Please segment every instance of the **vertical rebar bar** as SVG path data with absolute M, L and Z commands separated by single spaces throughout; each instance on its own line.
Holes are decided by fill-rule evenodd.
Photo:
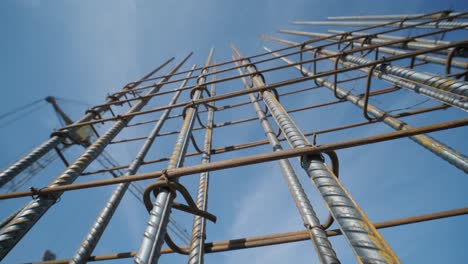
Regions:
M 326 235 L 314 210 L 291 164 L 288 159 L 281 159 L 278 162 L 283 175 L 287 183 L 290 192 L 294 199 L 297 208 L 300 214 L 305 227 L 308 231 L 313 245 L 317 253 L 320 263 L 327 264 L 335 263 L 340 263 L 332 246 Z M 252 103 L 262 127 L 268 140 L 274 151 L 279 151 L 283 150 L 282 146 L 275 133 L 265 113 L 262 109 L 258 101 L 252 93 L 249 94 L 250 102 Z M 241 77 L 246 89 L 251 89 L 250 85 L 247 83 L 245 77 Z M 240 67 L 238 68 L 239 74 L 243 73 Z
M 301 157 L 301 165 L 307 173 L 325 201 L 331 213 L 357 257 L 360 263 L 400 263 L 398 258 L 364 213 L 346 190 L 339 180 L 325 163 L 321 155 L 312 155 Z M 264 91 L 262 94 L 264 102 L 278 125 L 287 139 L 290 145 L 294 148 L 301 148 L 311 145 L 307 139 L 274 96 L 270 91 Z M 258 74 L 253 64 L 249 63 L 245 60 L 241 60 L 246 70 L 250 74 L 254 87 L 262 87 L 266 85 L 263 80 Z M 238 58 L 242 58 L 238 51 L 232 47 Z
M 468 174 L 468 157 L 433 138 L 422 133 L 421 135 L 410 136 L 409 138 L 420 145 L 433 153 Z M 381 118 L 384 123 L 396 130 L 405 130 L 410 129 L 413 127 L 396 118 L 390 116 L 384 111 L 375 106 L 368 104 L 367 111 L 376 118 Z M 348 101 L 361 108 L 365 108 L 364 99 L 354 95 L 351 93 L 337 86 L 336 90 L 340 97 L 344 97 Z M 317 82 L 333 91 L 334 89 L 334 85 L 322 78 L 317 78 Z M 293 64 L 293 61 L 280 56 L 280 53 L 272 52 L 273 56 L 279 57 L 285 62 L 289 64 Z M 314 74 L 302 67 L 302 72 L 310 76 Z M 296 65 L 295 67 L 300 71 L 301 67 Z M 272 51 L 267 48 L 264 49 L 270 52 Z
M 374 70 L 372 74 L 378 78 L 398 86 L 426 96 L 452 106 L 468 111 L 468 101 L 465 94 L 468 94 L 468 82 L 464 81 L 460 81 L 430 74 L 416 71 L 400 67 L 387 64 L 379 64 Z M 353 66 L 355 64 L 360 65 L 372 62 L 366 59 L 349 55 L 341 57 L 340 64 Z M 261 37 L 288 46 L 300 44 L 295 42 L 262 35 Z M 339 53 L 329 50 L 321 49 L 318 54 L 332 55 L 330 56 L 336 55 Z M 361 68 L 360 71 L 368 72 L 370 68 Z M 306 49 L 313 49 L 314 47 L 306 44 Z M 437 83 L 444 83 L 440 87 Z M 422 75 L 426 77 L 421 79 Z M 451 89 L 444 89 L 449 87 Z
M 131 183 L 120 183 L 115 189 L 91 228 L 70 262 L 72 264 L 79 264 L 86 263 L 88 258 L 91 254 L 97 244 L 114 213 L 127 190 L 130 184 Z M 171 107 L 163 112 L 160 118 L 151 131 L 132 163 L 131 163 L 124 176 L 129 176 L 136 173 L 141 165 L 145 157 L 166 120 L 172 109 Z M 174 95 L 168 105 L 174 105 L 183 90 L 178 90 Z M 187 79 L 182 82 L 179 88 L 184 88 L 188 80 Z M 188 72 L 187 78 L 191 76 L 192 72 Z M 192 68 L 192 71 L 195 67 L 195 64 Z
M 150 212 L 150 216 L 147 225 L 140 247 L 134 259 L 135 263 L 140 264 L 157 263 L 160 255 L 160 251 L 163 244 L 166 233 L 166 228 L 169 218 L 174 198 L 174 196 L 170 190 L 166 188 L 163 188 L 158 194 L 153 204 L 153 208 Z M 198 109 L 198 105 L 187 108 L 186 114 L 172 154 L 167 169 L 177 168 L 183 165 L 185 154 L 190 138 L 191 132 Z M 206 61 L 205 66 L 198 78 L 192 100 L 196 100 L 200 98 L 202 91 L 196 88 L 204 86 L 206 79 L 205 75 L 208 71 L 207 67 L 209 66 L 214 50 L 213 48 L 212 48 Z
M 192 230 L 192 235 L 190 247 L 188 263 L 191 264 L 204 264 L 204 244 L 206 237 L 206 219 L 198 215 L 194 215 Z M 201 161 L 202 165 L 211 162 L 211 156 L 212 138 L 215 107 L 215 102 L 210 103 L 211 107 L 208 108 L 206 124 L 206 129 L 204 141 L 203 152 Z M 200 174 L 199 179 L 196 202 L 197 207 L 201 210 L 207 211 L 209 179 L 209 172 L 204 172 Z M 210 96 L 216 96 L 216 84 L 212 83 L 210 91 Z M 212 75 L 213 81 L 216 81 L 216 75 Z M 217 68 L 213 68 L 214 73 Z
M 0 260 L 4 258 L 7 254 L 14 246 L 42 216 L 55 203 L 62 193 L 58 193 L 54 195 L 48 195 L 38 196 L 24 206 L 20 213 L 7 225 L 0 231 Z M 51 183 L 48 187 L 52 187 L 65 185 L 73 183 L 84 169 L 98 156 L 111 141 L 126 125 L 133 117 L 128 117 L 117 121 L 105 134 L 101 136 L 84 151 L 72 164 Z M 144 107 L 150 98 L 144 98 L 130 108 L 127 113 L 137 112 Z M 191 53 L 179 63 L 179 64 L 169 71 L 169 72 L 161 82 L 166 81 L 188 60 L 192 53 Z M 162 85 L 155 85 L 147 94 L 158 92 Z
M 58 136 L 53 136 L 42 144 L 3 170 L 0 174 L 0 187 L 7 183 L 20 173 L 42 157 L 57 146 L 63 139 Z M 164 67 L 174 59 L 173 57 L 168 60 L 154 69 L 149 73 L 142 78 L 131 87 L 127 87 L 124 89 L 130 89 L 136 87 L 140 83 Z M 90 120 L 94 117 L 94 113 L 87 113 L 84 117 L 75 123 L 85 122 Z M 107 110 L 108 108 L 103 107 L 95 109 L 95 113 L 101 113 Z M 117 98 L 108 98 L 106 102 L 109 103 L 118 100 L 118 96 Z

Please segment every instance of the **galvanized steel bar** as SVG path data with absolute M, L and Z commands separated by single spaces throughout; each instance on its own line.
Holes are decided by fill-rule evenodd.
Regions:
M 359 262 L 366 263 L 400 263 L 398 258 L 383 238 L 378 232 L 341 183 L 324 162 L 321 155 L 305 155 L 301 157 L 301 165 L 307 173 L 325 201 L 333 217 L 338 224 L 343 233 L 357 257 Z M 292 147 L 296 149 L 312 146 L 272 93 L 265 90 L 262 94 L 264 101 L 276 122 Z M 250 73 L 253 84 L 257 87 L 261 87 L 266 85 L 261 77 L 257 74 L 253 65 L 244 60 L 242 63 L 245 67 L 246 71 Z M 232 47 L 238 58 L 242 57 L 236 49 Z
M 20 213 L 7 225 L 0 231 L 0 260 L 4 258 L 8 253 L 27 232 L 47 211 L 63 193 L 57 193 L 53 195 L 40 195 L 25 205 Z M 132 117 L 124 118 L 116 122 L 105 134 L 101 136 L 93 143 L 62 173 L 48 186 L 51 188 L 72 184 L 81 173 L 104 149 L 108 144 L 125 126 Z M 128 110 L 128 113 L 136 112 L 140 110 L 145 106 L 149 99 L 143 99 Z M 169 72 L 169 75 L 178 70 L 192 54 L 189 54 L 186 58 Z M 155 86 L 150 92 L 155 92 L 159 90 L 160 86 Z
M 206 219 L 198 215 L 194 215 L 192 231 L 192 237 L 190 247 L 188 263 L 191 264 L 204 264 L 204 245 L 206 237 Z M 206 128 L 201 164 L 208 164 L 211 160 L 212 134 L 213 133 L 214 123 L 215 102 L 212 102 L 210 107 L 208 109 L 206 124 L 205 123 Z M 197 207 L 202 210 L 207 212 L 209 179 L 209 172 L 204 172 L 200 174 L 199 179 L 196 202 Z M 210 96 L 216 95 L 216 84 L 211 84 Z M 214 80 L 217 75 L 213 75 Z M 213 68 L 214 72 L 217 68 Z
M 468 82 L 464 81 L 460 81 L 417 71 L 388 64 L 383 63 L 377 65 L 372 74 L 376 77 L 400 87 L 408 89 L 444 103 L 454 106 L 468 112 L 468 100 L 465 98 L 468 94 Z M 353 67 L 372 63 L 372 61 L 363 58 L 350 55 L 341 56 L 340 63 Z M 297 44 L 296 42 L 275 38 L 263 35 L 262 38 L 277 42 L 284 45 L 291 46 Z M 319 53 L 329 56 L 338 54 L 337 52 L 321 49 Z M 367 72 L 371 69 L 362 67 L 357 70 Z M 312 49 L 312 46 L 306 46 L 307 48 Z
M 144 235 L 138 252 L 133 261 L 138 264 L 148 264 L 157 263 L 160 255 L 160 251 L 163 244 L 166 233 L 166 228 L 169 218 L 174 198 L 174 194 L 167 188 L 163 188 L 158 194 L 153 204 L 153 208 L 150 212 L 150 215 Z M 198 108 L 198 104 L 187 109 L 185 118 L 181 130 L 176 142 L 173 152 L 169 161 L 168 170 L 182 167 L 186 150 L 190 139 L 191 132 L 196 116 Z M 205 86 L 205 75 L 208 71 L 207 69 L 203 69 L 197 81 L 197 87 Z M 193 94 L 192 100 L 198 100 L 203 92 L 197 89 Z M 213 48 L 212 48 L 206 61 L 205 66 L 209 66 L 214 50 Z
M 457 21 L 449 22 L 432 22 L 425 24 L 417 26 L 418 22 L 402 21 L 401 23 L 393 24 L 389 24 L 395 21 L 295 21 L 291 24 L 302 25 L 308 25 L 331 26 L 348 26 L 359 27 L 364 26 L 368 27 L 371 26 L 375 26 L 396 27 L 396 28 L 409 26 L 413 26 L 416 28 L 424 28 L 435 29 L 440 28 L 445 29 L 449 29 L 460 26 L 468 27 L 468 22 L 455 22 Z
M 53 149 L 61 143 L 63 139 L 58 136 L 52 136 L 52 137 L 23 157 L 7 167 L 0 174 L 0 188 L 11 180 L 17 175 L 27 168 L 51 150 Z M 171 62 L 175 58 L 171 58 L 165 62 L 151 71 L 150 73 L 146 75 L 137 82 L 138 84 L 145 80 Z M 94 117 L 94 113 L 87 113 L 84 117 L 75 123 L 85 122 L 90 120 Z M 95 109 L 96 113 L 101 113 L 107 110 L 107 108 L 102 107 Z M 119 99 L 119 97 L 114 98 L 108 98 L 106 103 L 110 103 Z M 124 89 L 131 89 L 137 86 L 135 85 L 131 87 L 124 87 Z
M 468 173 L 468 157 L 437 140 L 429 136 L 422 134 L 408 137 L 412 140 L 423 147 L 449 163 L 466 173 Z M 368 103 L 367 110 L 369 113 L 376 118 L 381 119 L 387 125 L 396 130 L 401 130 L 412 129 L 413 127 L 398 119 L 388 115 L 388 113 Z M 353 104 L 363 109 L 365 106 L 363 98 L 354 95 L 348 91 L 339 87 L 335 88 L 340 97 L 342 97 Z M 335 86 L 330 82 L 322 78 L 318 78 L 317 81 L 321 84 L 333 91 Z M 301 71 L 305 74 L 312 76 L 314 74 L 303 67 Z M 289 64 L 293 63 L 293 61 L 286 58 L 280 58 L 285 62 Z M 279 57 L 280 54 L 273 52 L 272 55 Z M 299 71 L 302 68 L 295 66 Z M 266 48 L 264 49 L 268 50 L 270 49 Z
M 123 197 L 131 183 L 122 183 L 117 186 L 101 211 L 95 222 L 77 250 L 70 263 L 73 264 L 79 264 L 86 263 L 86 261 L 93 251 Z M 130 165 L 125 174 L 125 176 L 129 176 L 133 175 L 137 172 L 150 148 L 153 144 L 156 137 L 163 126 L 172 109 L 167 109 L 162 114 L 159 120 L 149 134 L 143 145 L 133 161 Z M 182 91 L 180 89 L 172 98 L 168 105 L 174 104 L 179 97 Z M 187 79 L 179 86 L 183 87 L 187 84 Z M 187 74 L 190 76 L 191 72 Z M 194 69 L 195 65 L 191 68 Z
M 297 208 L 301 216 L 303 222 L 309 234 L 312 243 L 317 253 L 320 263 L 340 263 L 340 262 L 330 242 L 327 237 L 325 232 L 321 225 L 319 220 L 302 186 L 291 164 L 288 159 L 280 159 L 278 162 L 283 175 L 287 183 L 290 192 L 294 199 Z M 262 109 L 258 101 L 253 94 L 249 94 L 250 100 L 257 114 L 259 120 L 267 138 L 274 151 L 280 151 L 283 149 L 280 142 L 277 137 L 276 134 L 267 118 L 266 114 Z M 244 76 L 242 80 L 246 89 L 251 89 Z M 242 70 L 239 68 L 239 73 L 242 74 Z
M 329 37 L 334 36 L 331 34 L 323 33 L 309 32 L 290 30 L 281 29 L 277 31 L 282 33 L 312 37 L 318 38 Z M 442 65 L 446 65 L 448 59 L 440 57 L 432 56 L 424 54 L 425 55 L 420 55 L 414 57 L 419 60 L 438 64 Z M 379 47 L 377 51 L 389 54 L 394 55 L 406 54 L 408 52 L 401 50 L 392 48 L 384 47 Z M 452 60 L 451 65 L 454 67 L 464 69 L 468 69 L 468 62 L 461 61 L 457 60 Z M 368 44 L 364 44 L 364 39 L 360 39 L 356 40 L 349 41 L 354 44 L 358 44 L 365 47 L 369 46 Z M 340 39 L 339 37 L 334 37 L 325 40 L 331 42 L 335 40 Z M 453 48 L 439 53 L 446 54 L 448 50 L 453 50 Z M 373 38 L 370 39 L 371 44 L 375 44 L 377 42 L 373 42 Z M 344 34 L 344 31 L 337 31 L 341 33 L 339 34 Z M 404 45 L 404 43 L 400 43 L 399 46 Z M 344 39 L 348 39 L 347 35 Z M 367 36 L 369 34 L 362 34 Z M 467 51 L 463 51 L 464 54 Z M 443 44 L 448 44 L 447 42 Z

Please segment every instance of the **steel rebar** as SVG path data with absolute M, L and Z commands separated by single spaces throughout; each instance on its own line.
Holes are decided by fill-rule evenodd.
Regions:
M 204 245 L 206 237 L 206 218 L 196 215 L 194 215 L 192 231 L 192 237 L 190 247 L 188 263 L 191 264 L 204 264 Z M 202 156 L 201 160 L 201 164 L 208 164 L 211 160 L 212 136 L 213 133 L 214 125 L 215 102 L 212 102 L 207 114 L 205 134 Z M 207 211 L 209 179 L 209 172 L 204 172 L 200 174 L 199 179 L 196 201 L 197 207 L 203 211 Z M 216 95 L 216 84 L 211 84 L 210 96 Z M 212 78 L 216 78 L 215 74 Z M 216 71 L 216 68 L 212 69 Z
M 248 237 L 205 243 L 205 249 L 206 253 L 212 253 L 243 249 L 290 243 L 295 242 L 304 241 L 309 239 L 309 233 L 305 230 L 297 231 L 267 235 L 252 237 Z M 458 216 L 464 215 L 468 215 L 468 208 L 459 208 L 450 210 L 408 217 L 379 222 L 373 224 L 377 229 L 381 229 L 423 222 Z M 92 256 L 87 261 L 99 261 L 120 259 L 133 257 L 137 252 L 121 252 L 117 253 Z M 69 260 L 67 259 L 63 259 L 59 260 L 34 262 L 31 264 L 67 264 Z M 333 230 L 326 230 L 326 236 L 330 237 L 342 235 L 341 231 L 338 228 Z M 172 249 L 168 248 L 162 249 L 162 254 L 168 254 L 175 253 Z

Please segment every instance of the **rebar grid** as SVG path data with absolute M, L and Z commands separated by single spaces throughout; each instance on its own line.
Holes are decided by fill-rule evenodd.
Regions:
M 310 239 L 321 263 L 340 263 L 327 236 L 344 235 L 360 263 L 401 263 L 376 229 L 467 214 L 466 208 L 374 224 L 370 222 L 332 170 L 324 162 L 322 154 L 335 155 L 333 151 L 407 137 L 463 172 L 468 174 L 468 157 L 425 133 L 468 126 L 468 118 L 464 118 L 414 127 L 399 119 L 410 116 L 417 116 L 451 108 L 466 112 L 468 108 L 467 55 L 468 40 L 435 40 L 427 38 L 467 29 L 468 23 L 456 21 L 468 17 L 468 12 L 453 12 L 445 10 L 427 14 L 336 17 L 324 22 L 297 22 L 295 24 L 361 26 L 366 27 L 350 31 L 331 30 L 327 33 L 284 30 L 279 32 L 313 38 L 300 43 L 266 36 L 261 37 L 288 46 L 243 58 L 234 47 L 237 58 L 211 64 L 212 49 L 204 66 L 178 71 L 190 55 L 165 75 L 153 77 L 154 73 L 169 64 L 173 57 L 137 81 L 129 83 L 120 91 L 110 95 L 105 103 L 90 108 L 84 118 L 59 130 L 47 141 L 0 173 L 0 187 L 59 145 L 73 143 L 73 133 L 81 127 L 108 122 L 112 127 L 96 140 L 49 186 L 41 186 L 25 191 L 0 194 L 0 200 L 32 196 L 33 200 L 2 222 L 0 233 L 0 260 L 4 257 L 62 195 L 69 191 L 118 184 L 93 226 L 71 259 L 37 263 L 76 263 L 134 257 L 136 263 L 157 263 L 160 255 L 175 252 L 189 255 L 188 263 L 204 263 L 204 253 L 218 252 L 300 241 Z M 208 210 L 208 172 L 267 162 L 276 160 L 279 164 L 307 230 L 302 231 L 229 241 L 205 243 L 206 231 L 205 218 L 211 219 Z M 144 193 L 155 193 L 154 201 L 145 196 L 150 216 L 139 251 L 97 256 L 90 256 L 130 183 L 147 179 L 158 179 Z M 361 108 L 363 121 L 302 133 L 289 114 L 325 108 L 349 103 Z M 85 168 L 110 144 L 132 142 L 146 140 L 132 164 L 85 172 Z M 212 148 L 211 138 L 217 129 L 259 120 L 268 139 Z M 288 159 L 294 157 L 300 158 L 302 166 L 326 203 L 333 220 L 337 222 L 339 230 L 326 230 L 331 223 L 321 225 Z M 177 209 L 194 214 L 191 244 L 179 247 L 167 236 L 166 227 L 173 206 Z M 379 96 L 384 100 L 388 95 L 404 97 L 404 92 L 423 95 L 433 101 L 443 103 L 420 108 L 410 107 L 395 114 L 392 110 L 381 109 L 369 102 L 370 97 Z M 384 123 L 396 131 L 322 144 L 311 143 L 305 138 L 379 123 Z M 337 99 L 285 110 L 278 100 L 302 93 L 314 93 L 317 89 L 331 91 Z M 170 135 L 178 135 L 172 157 L 144 160 L 153 142 Z M 215 123 L 214 112 L 234 110 L 249 104 L 253 106 L 257 116 Z M 267 145 L 273 145 L 273 152 L 212 162 L 211 156 Z M 183 186 L 179 187 L 178 178 L 200 173 L 196 203 L 185 197 Z M 150 135 L 114 140 L 122 129 L 155 123 Z M 127 168 L 127 173 L 121 177 L 73 183 L 78 177 L 114 171 Z M 298 76 L 267 84 L 264 75 L 277 73 L 291 67 L 298 69 Z M 150 99 L 172 93 L 173 97 L 167 105 L 148 109 L 142 109 Z M 169 161 L 166 169 L 137 174 L 140 166 Z M 170 119 L 183 120 L 181 130 L 161 132 L 165 121 Z M 224 83 L 236 80 L 240 82 L 227 93 L 215 95 L 215 86 L 222 88 Z M 415 28 L 428 28 L 426 32 L 403 37 L 391 35 Z M 163 111 L 161 117 L 130 123 L 131 118 Z M 205 130 L 203 149 L 198 149 L 193 132 Z M 183 167 L 184 158 L 202 156 L 200 164 Z M 244 96 L 249 96 L 249 100 L 233 104 L 221 104 L 222 100 Z M 286 90 L 287 86 L 312 80 L 316 85 Z M 174 200 L 176 191 L 182 193 L 189 205 L 180 204 Z M 445 75 L 426 72 L 429 67 L 445 67 Z M 183 91 L 191 91 L 190 100 L 175 103 Z M 373 80 L 381 80 L 391 84 L 388 88 L 376 89 Z M 284 136 L 276 135 L 268 118 L 276 122 Z M 364 86 L 362 91 L 354 93 L 348 87 L 353 83 Z M 178 88 L 161 91 L 162 85 L 182 83 Z M 183 108 L 182 114 L 169 115 L 172 109 Z M 194 144 L 195 152 L 186 152 L 190 141 Z M 288 141 L 292 149 L 283 149 L 281 141 Z M 280 65 L 262 67 L 264 63 L 278 63 L 287 62 Z M 205 125 L 199 116 L 204 112 L 207 116 Z M 231 74 L 223 78 L 214 78 L 219 73 Z M 345 73 L 357 75 L 340 79 Z M 165 240 L 170 249 L 161 249 Z M 305 53 L 312 54 L 313 58 L 305 59 Z M 262 102 L 270 113 L 261 110 Z M 153 85 L 144 85 L 151 81 L 159 81 Z M 252 85 L 247 83 L 245 77 L 250 77 Z M 187 73 L 186 77 L 172 78 Z M 198 119 L 200 126 L 193 126 Z M 139 94 L 147 90 L 146 96 Z

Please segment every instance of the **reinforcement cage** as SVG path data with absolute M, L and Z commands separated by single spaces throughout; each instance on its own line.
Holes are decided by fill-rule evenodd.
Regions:
M 246 57 L 231 43 L 233 58 L 214 62 L 215 52 L 211 49 L 205 62 L 200 66 L 185 67 L 189 54 L 164 74 L 158 73 L 175 59 L 169 59 L 141 79 L 127 84 L 120 90 L 110 95 L 104 103 L 91 107 L 83 118 L 54 132 L 49 139 L 0 173 L 0 185 L 5 189 L 19 176 L 51 152 L 56 150 L 66 167 L 50 184 L 32 187 L 28 190 L 0 193 L 0 200 L 29 197 L 29 201 L 2 221 L 0 235 L 0 259 L 4 259 L 21 239 L 28 239 L 27 233 L 58 200 L 74 190 L 112 186 L 112 195 L 102 204 L 103 209 L 80 244 L 78 240 L 76 253 L 68 259 L 42 261 L 37 263 L 82 263 L 93 261 L 134 258 L 135 263 L 156 263 L 162 254 L 186 254 L 188 263 L 204 263 L 204 254 L 309 240 L 314 244 L 310 258 L 323 263 L 340 263 L 340 254 L 328 238 L 342 235 L 360 263 L 400 263 L 399 259 L 378 229 L 468 214 L 467 207 L 372 223 L 338 176 L 349 177 L 346 166 L 340 166 L 340 151 L 370 144 L 405 138 L 427 150 L 444 164 L 449 164 L 465 175 L 468 171 L 468 160 L 466 156 L 427 133 L 458 128 L 466 132 L 468 103 L 468 57 L 466 33 L 468 13 L 445 10 L 427 14 L 331 17 L 326 21 L 302 21 L 293 23 L 308 28 L 316 25 L 322 32 L 301 31 L 281 29 L 280 33 L 292 35 L 292 40 L 263 35 L 263 39 L 282 46 L 275 49 L 264 47 L 266 51 Z M 305 228 L 298 231 L 210 242 L 205 239 L 210 233 L 206 220 L 216 222 L 217 218 L 208 205 L 208 190 L 210 174 L 221 175 L 228 169 L 258 164 L 277 162 Z M 137 195 L 150 214 L 140 247 L 135 251 L 93 255 L 93 251 L 127 190 Z M 90 165 L 107 148 L 122 144 L 138 145 L 138 152 L 128 164 L 92 170 Z M 173 208 L 193 215 L 192 235 L 185 246 L 172 239 L 167 229 Z M 150 151 L 165 151 L 153 146 L 173 135 L 171 154 L 153 160 L 146 157 Z M 263 139 L 255 140 L 234 127 L 260 121 Z M 62 150 L 74 145 L 85 146 L 84 151 L 73 161 Z M 309 179 L 323 203 L 309 199 L 303 173 Z M 121 137 L 124 130 L 141 128 L 147 135 L 135 137 Z M 161 132 L 167 123 L 174 121 L 179 128 L 175 131 Z M 195 186 L 184 186 L 185 176 L 198 177 Z M 333 121 L 333 111 L 355 112 Z M 93 137 L 84 140 L 80 135 L 83 128 L 93 131 Z M 353 27 L 353 30 L 322 30 L 325 26 Z M 224 145 L 213 147 L 212 142 L 218 131 L 222 131 L 217 138 Z M 244 118 L 243 108 L 252 108 L 255 114 Z M 112 178 L 92 178 L 87 176 L 104 175 L 114 172 Z M 218 115 L 233 118 L 222 122 L 215 122 Z M 240 142 L 230 145 L 224 143 L 239 136 Z M 132 184 L 143 182 L 147 185 L 144 190 Z M 325 210 L 320 207 L 326 208 L 328 219 L 320 221 Z M 156 99 L 167 104 L 150 105 Z M 189 165 L 184 165 L 184 160 L 193 156 Z M 242 153 L 235 157 L 225 154 Z M 149 166 L 145 173 L 138 170 Z M 414 122 L 417 126 L 410 125 L 407 120 Z

